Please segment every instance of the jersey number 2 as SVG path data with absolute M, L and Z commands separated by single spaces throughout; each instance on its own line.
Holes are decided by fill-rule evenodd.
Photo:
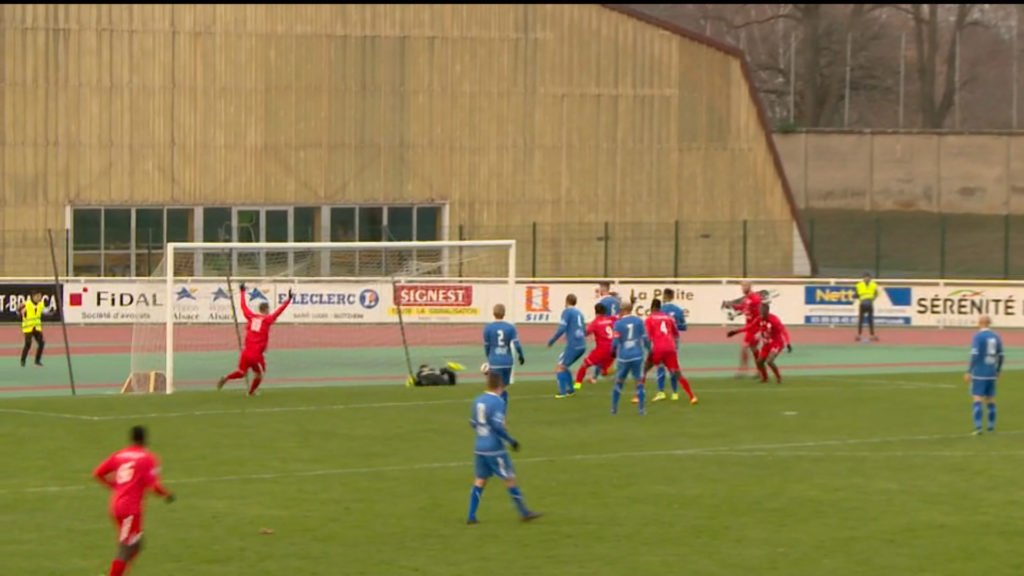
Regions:
M 497 330 L 497 344 L 499 348 L 504 348 L 506 344 L 505 343 L 505 334 L 503 330 Z

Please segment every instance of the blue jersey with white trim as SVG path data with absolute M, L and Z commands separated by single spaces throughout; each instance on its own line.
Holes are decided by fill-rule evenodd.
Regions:
M 645 350 L 648 346 L 644 322 L 641 318 L 634 316 L 627 316 L 619 319 L 615 324 L 614 333 L 613 348 L 616 352 L 616 357 L 622 362 L 636 361 L 643 359 Z
M 505 427 L 505 414 L 506 406 L 504 400 L 495 392 L 485 392 L 477 397 L 474 401 L 470 422 L 475 432 L 475 454 L 482 455 L 493 455 L 505 453 L 505 444 L 513 442 Z
M 603 304 L 606 310 L 606 314 L 614 317 L 619 315 L 621 308 L 621 300 L 617 297 L 609 294 L 602 297 L 599 301 L 600 304 Z
M 687 325 L 684 310 L 673 302 L 662 304 L 661 311 L 668 315 L 674 320 L 676 327 L 679 332 L 683 332 L 687 330 Z
M 1001 372 L 1003 361 L 1003 343 L 998 334 L 987 328 L 981 330 L 973 336 L 970 361 L 968 372 L 973 380 L 995 380 Z
M 514 364 L 512 349 L 521 357 L 523 353 L 521 345 L 518 339 L 517 331 L 514 325 L 503 320 L 490 323 L 486 326 L 483 334 L 485 354 L 490 367 L 497 368 L 511 368 Z
M 586 323 L 583 315 L 579 310 L 574 307 L 569 307 L 563 311 L 558 329 L 555 334 L 549 341 L 549 345 L 553 345 L 561 336 L 565 335 L 566 339 L 566 348 L 571 350 L 584 349 L 586 346 Z

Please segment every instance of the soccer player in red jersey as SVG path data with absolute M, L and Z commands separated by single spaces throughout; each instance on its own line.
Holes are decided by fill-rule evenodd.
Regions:
M 760 294 L 752 290 L 752 284 L 744 281 L 741 285 L 743 297 L 733 302 L 731 307 L 745 315 L 748 326 L 752 323 L 756 324 L 760 317 L 760 310 L 763 300 Z M 741 349 L 740 364 L 737 376 L 743 376 L 747 371 L 751 354 L 756 360 L 758 353 L 757 332 L 746 331 L 746 335 Z
M 174 496 L 160 483 L 160 465 L 157 457 L 146 448 L 146 430 L 141 425 L 131 428 L 132 445 L 114 453 L 95 469 L 93 476 L 103 484 L 113 490 L 110 502 L 110 513 L 117 527 L 119 546 L 118 552 L 110 567 L 109 576 L 122 576 L 141 549 L 143 501 L 147 491 L 153 491 L 170 503 L 174 501 Z
M 605 375 L 614 362 L 613 342 L 614 338 L 614 326 L 617 318 L 609 314 L 605 304 L 599 302 L 595 307 L 595 318 L 587 327 L 586 334 L 594 337 L 595 347 L 585 359 L 576 374 L 574 389 L 578 390 L 582 387 L 582 383 L 587 371 L 592 367 L 596 367 Z M 596 377 L 590 377 L 590 384 L 596 383 Z
M 760 319 L 740 329 L 728 332 L 730 337 L 740 332 L 752 333 L 762 342 L 756 358 L 756 366 L 763 383 L 768 381 L 766 366 L 771 368 L 777 383 L 782 383 L 781 374 L 775 362 L 778 355 L 785 349 L 789 352 L 793 352 L 789 334 L 781 320 L 775 315 L 770 313 L 768 303 L 761 306 Z
M 651 343 L 651 350 L 644 365 L 642 381 L 645 381 L 647 375 L 651 369 L 657 366 L 664 366 L 669 375 L 675 375 L 678 381 L 690 399 L 690 403 L 696 405 L 698 401 L 691 388 L 690 384 L 681 372 L 678 359 L 677 344 L 679 334 L 675 319 L 665 313 L 661 312 L 661 299 L 653 299 L 651 305 L 651 312 L 645 322 L 645 327 Z
M 292 301 L 293 297 L 293 291 L 289 290 L 287 299 L 271 313 L 268 302 L 262 302 L 259 307 L 259 313 L 255 314 L 250 310 L 246 301 L 246 292 L 245 285 L 241 283 L 241 307 L 243 314 L 247 321 L 245 342 L 241 353 L 237 370 L 221 378 L 216 388 L 221 389 L 227 381 L 244 378 L 250 369 L 254 370 L 255 375 L 248 392 L 248 396 L 253 396 L 261 383 L 266 369 L 266 364 L 264 354 L 268 346 L 271 327 Z

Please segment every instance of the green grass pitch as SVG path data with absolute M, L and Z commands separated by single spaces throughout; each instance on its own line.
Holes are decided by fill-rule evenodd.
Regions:
M 724 379 L 695 381 L 702 404 L 658 403 L 642 419 L 625 400 L 618 417 L 608 415 L 609 383 L 599 384 L 566 401 L 553 399 L 553 383 L 516 383 L 508 423 L 524 449 L 513 457 L 528 504 L 546 515 L 531 525 L 519 523 L 503 486 L 493 482 L 485 493 L 477 527 L 463 524 L 473 472 L 470 401 L 481 388 L 474 383 L 443 390 L 366 387 L 267 390 L 260 398 L 246 399 L 239 389 L 155 397 L 19 398 L 0 402 L 3 471 L 0 481 L 0 574 L 104 575 L 114 550 L 114 530 L 106 516 L 107 492 L 88 477 L 94 465 L 123 444 L 130 425 L 145 422 L 163 462 L 165 483 L 180 496 L 172 506 L 150 498 L 145 519 L 146 545 L 132 576 L 389 575 L 785 575 L 1020 575 L 1024 564 L 1015 545 L 1024 529 L 1022 478 L 1024 374 L 1010 372 L 999 385 L 1000 429 L 996 434 L 970 437 L 970 402 L 958 373 L 793 377 L 782 386 Z

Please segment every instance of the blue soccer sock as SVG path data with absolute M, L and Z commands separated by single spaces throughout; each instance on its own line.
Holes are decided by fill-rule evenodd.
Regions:
M 501 397 L 505 403 L 506 407 L 506 412 L 508 408 L 509 399 L 509 395 L 507 389 L 504 389 L 501 393 Z
M 623 382 L 616 381 L 613 388 L 612 393 L 612 412 L 613 414 L 617 413 L 618 404 L 620 400 L 623 387 Z
M 679 382 L 677 374 L 673 373 L 670 378 L 671 382 L 671 387 L 673 394 L 677 394 L 679 390 Z
M 988 406 L 988 426 L 989 430 L 994 430 L 996 422 L 996 404 L 991 402 Z
M 662 366 L 659 366 L 657 372 L 657 386 L 659 392 L 664 392 L 665 388 L 666 369 Z
M 643 383 L 638 383 L 637 386 L 638 410 L 642 415 L 644 413 L 644 409 L 646 393 L 645 392 L 645 387 Z
M 471 492 L 468 517 L 469 520 L 475 520 L 477 511 L 482 497 L 483 487 L 474 485 Z
M 508 492 L 521 516 L 528 516 L 529 511 L 525 504 L 522 494 L 518 486 L 508 487 Z
M 972 406 L 973 408 L 972 412 L 975 429 L 980 430 L 982 427 L 982 403 L 979 401 L 975 401 Z
M 558 395 L 565 395 L 565 385 L 563 376 L 564 372 L 560 370 L 556 372 L 556 381 L 558 388 Z
M 572 376 L 568 369 L 559 372 L 560 390 L 563 390 L 562 394 L 571 394 L 573 391 L 573 387 Z

